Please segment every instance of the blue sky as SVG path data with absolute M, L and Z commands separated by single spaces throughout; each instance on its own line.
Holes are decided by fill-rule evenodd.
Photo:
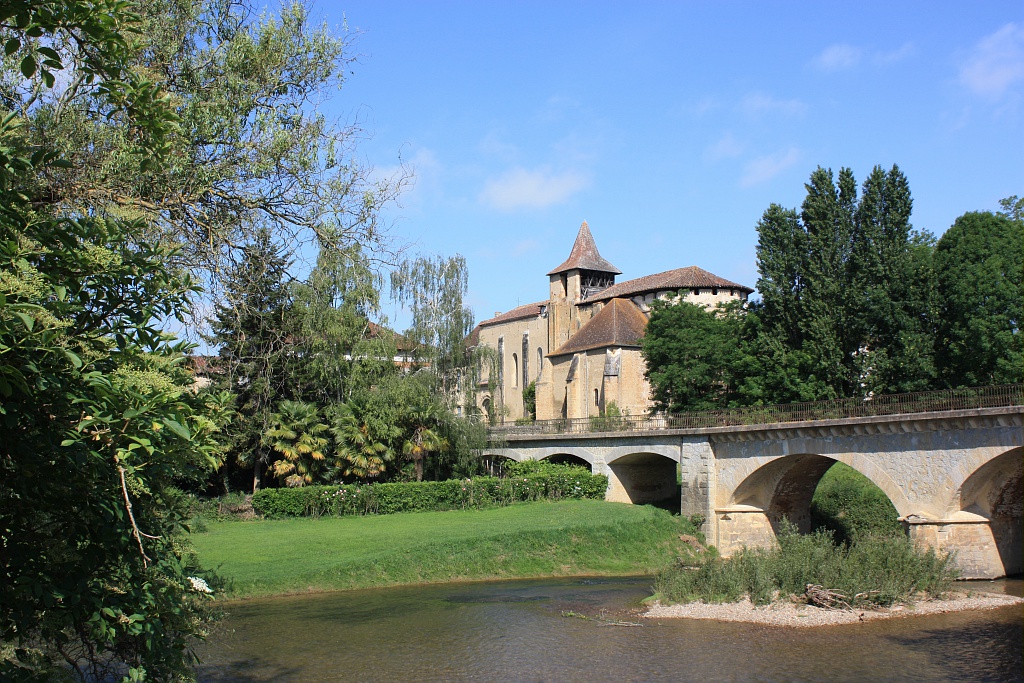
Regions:
M 425 254 L 463 254 L 470 268 L 469 299 L 478 321 L 547 296 L 546 272 L 565 260 L 581 222 L 587 219 L 603 256 L 624 272 L 620 280 L 693 264 L 749 286 L 756 285 L 756 222 L 772 201 L 793 208 L 802 202 L 805 181 L 816 166 L 851 167 L 860 183 L 875 164 L 901 166 L 914 196 L 913 226 L 940 234 L 964 211 L 996 209 L 1000 198 L 1024 192 L 1024 2 L 815 3 L 403 2 L 319 0 L 312 9 L 320 19 L 361 32 L 354 44 L 360 58 L 342 89 L 323 106 L 323 112 L 347 121 L 359 120 L 369 135 L 357 153 L 387 175 L 401 159 L 415 170 L 415 184 L 385 214 L 395 240 Z

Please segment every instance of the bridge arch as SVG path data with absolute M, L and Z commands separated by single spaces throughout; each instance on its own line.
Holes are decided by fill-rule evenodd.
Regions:
M 802 534 L 811 530 L 810 504 L 816 489 L 825 472 L 837 462 L 843 462 L 862 474 L 880 488 L 901 515 L 908 515 L 909 504 L 903 492 L 884 471 L 863 458 L 845 454 L 796 453 L 770 458 L 757 458 L 737 477 L 739 483 L 716 510 L 718 526 L 718 546 L 723 555 L 728 555 L 744 546 L 768 546 L 773 542 L 784 519 L 788 519 Z
M 557 464 L 581 466 L 593 471 L 593 460 L 589 460 L 579 455 L 571 453 L 557 453 L 545 456 L 540 460 L 546 460 L 552 463 Z
M 990 555 L 978 560 L 1002 566 L 1004 575 L 1024 572 L 1024 449 L 1018 447 L 1003 452 L 974 469 L 955 492 L 946 511 L 945 518 L 964 522 L 956 528 L 956 534 L 965 539 L 944 539 L 948 543 L 971 546 L 978 553 Z
M 606 462 L 608 469 L 609 485 L 606 499 L 613 502 L 621 502 L 635 504 L 660 504 L 678 510 L 680 492 L 677 478 L 678 448 L 664 447 L 652 447 L 639 450 L 635 446 L 628 449 L 615 449 Z
M 597 459 L 595 455 L 587 448 L 563 444 L 555 447 L 547 447 L 531 449 L 531 453 L 534 459 L 539 460 L 547 460 L 555 462 L 564 459 L 564 456 L 569 456 L 583 462 L 587 466 L 592 469 Z
M 504 476 L 505 468 L 508 463 L 521 461 L 521 457 L 513 457 L 519 454 L 501 453 L 485 453 L 480 457 L 482 469 L 487 476 L 498 477 Z

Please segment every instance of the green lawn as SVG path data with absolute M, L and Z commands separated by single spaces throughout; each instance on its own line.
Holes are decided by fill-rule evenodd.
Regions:
M 191 536 L 203 566 L 215 570 L 228 581 L 228 596 L 243 597 L 430 582 L 566 575 L 600 575 L 654 573 L 680 554 L 679 534 L 693 532 L 687 521 L 658 509 L 589 500 L 542 502 L 476 511 L 431 512 L 361 517 L 210 522 L 207 531 Z

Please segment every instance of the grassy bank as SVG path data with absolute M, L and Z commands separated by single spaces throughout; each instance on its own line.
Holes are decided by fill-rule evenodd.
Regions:
M 652 573 L 664 567 L 683 551 L 679 535 L 694 532 L 687 521 L 658 509 L 588 500 L 576 500 L 553 503 L 539 502 L 485 510 L 416 513 L 363 517 L 209 522 L 207 531 L 191 536 L 203 566 L 217 571 L 228 583 L 228 595 L 236 598 L 417 583 L 565 575 L 612 575 Z

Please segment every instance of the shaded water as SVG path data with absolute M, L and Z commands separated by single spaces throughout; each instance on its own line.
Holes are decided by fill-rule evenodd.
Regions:
M 649 594 L 650 578 L 628 579 L 557 579 L 394 588 L 248 601 L 230 606 L 225 632 L 216 635 L 203 653 L 199 681 L 210 683 L 273 681 L 498 681 L 560 682 L 588 681 L 756 682 L 849 681 L 855 683 L 969 681 L 978 683 L 1023 681 L 1024 615 L 1020 607 L 900 619 L 817 629 L 784 629 L 744 624 L 683 620 L 643 621 L 643 627 L 620 627 L 562 616 L 563 610 L 638 622 L 639 601 Z M 984 590 L 1003 590 L 1020 595 L 1024 584 L 1018 580 L 978 586 Z

